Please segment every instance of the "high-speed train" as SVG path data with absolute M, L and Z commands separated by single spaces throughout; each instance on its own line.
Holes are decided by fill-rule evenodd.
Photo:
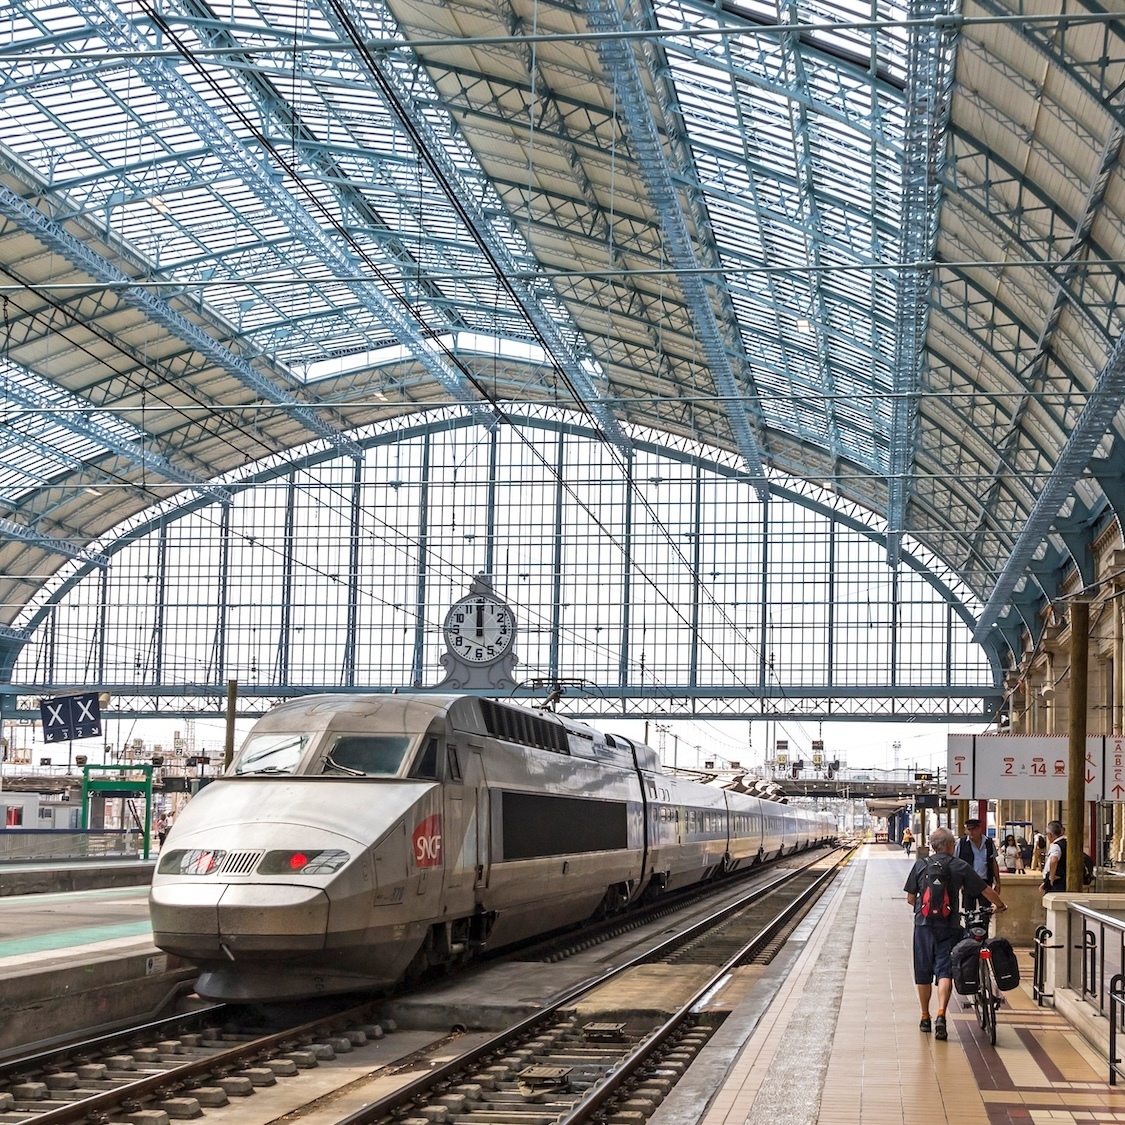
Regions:
M 828 841 L 835 833 L 834 818 L 665 774 L 653 749 L 551 714 L 467 695 L 317 695 L 279 705 L 255 724 L 226 773 L 201 790 L 180 814 L 163 847 L 149 896 L 156 946 L 199 963 L 198 992 L 218 1000 L 275 1000 L 386 986 L 423 970 L 622 908 L 643 895 L 653 895 Z

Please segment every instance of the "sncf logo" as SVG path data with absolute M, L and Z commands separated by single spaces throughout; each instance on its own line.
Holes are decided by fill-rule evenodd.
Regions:
M 442 864 L 442 818 L 440 814 L 435 814 L 426 818 L 415 828 L 412 840 L 415 864 L 421 868 L 436 867 Z

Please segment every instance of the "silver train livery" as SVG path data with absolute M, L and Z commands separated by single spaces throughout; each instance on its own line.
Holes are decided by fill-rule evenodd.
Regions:
M 834 818 L 665 774 L 653 749 L 552 714 L 476 697 L 402 694 L 383 696 L 317 695 L 279 705 L 255 724 L 226 773 L 200 791 L 181 813 L 162 850 L 149 897 L 155 944 L 200 964 L 199 993 L 224 1000 L 277 1000 L 390 985 L 420 971 L 622 908 L 643 895 L 654 895 L 828 841 L 835 833 Z

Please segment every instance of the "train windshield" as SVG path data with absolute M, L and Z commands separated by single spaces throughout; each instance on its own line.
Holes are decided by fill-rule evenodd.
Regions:
M 404 760 L 414 740 L 410 735 L 345 735 L 338 738 L 325 758 L 323 772 L 359 776 L 396 776 L 400 772 Z
M 236 775 L 263 773 L 294 773 L 309 742 L 309 735 L 302 733 L 284 733 L 266 734 L 250 734 L 243 744 L 233 770 Z

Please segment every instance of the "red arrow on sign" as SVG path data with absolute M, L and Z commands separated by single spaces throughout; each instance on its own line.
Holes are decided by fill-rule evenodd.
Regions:
M 1116 795 L 1119 796 L 1124 793 L 1125 793 L 1125 789 L 1119 784 L 1115 784 L 1111 791 Z
M 950 796 L 958 796 L 960 792 L 960 785 L 949 785 L 948 792 Z
M 1086 784 L 1090 784 L 1095 779 L 1095 775 L 1087 771 L 1085 777 Z

